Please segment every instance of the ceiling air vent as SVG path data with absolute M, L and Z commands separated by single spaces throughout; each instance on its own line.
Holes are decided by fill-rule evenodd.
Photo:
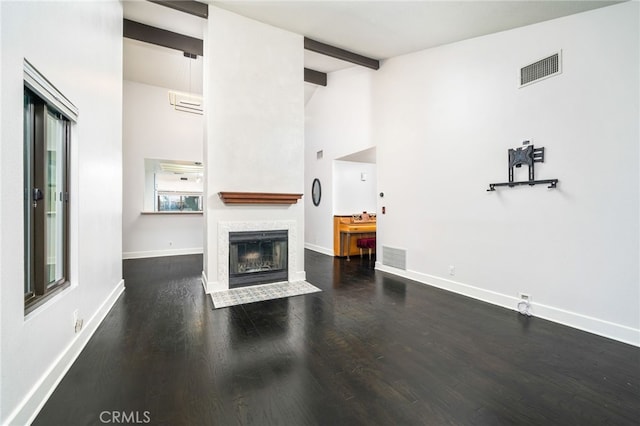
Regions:
M 539 81 L 552 76 L 560 74 L 562 70 L 561 65 L 561 51 L 560 51 L 552 55 L 525 66 L 520 69 L 520 87 L 523 87 Z

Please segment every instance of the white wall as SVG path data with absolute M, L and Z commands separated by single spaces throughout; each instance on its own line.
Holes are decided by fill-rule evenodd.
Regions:
M 2 78 L 3 60 L 2 37 L 3 8 L 0 5 L 0 93 L 2 93 L 3 80 Z M 4 164 L 3 161 L 3 151 L 2 147 L 4 146 L 3 139 L 2 125 L 3 115 L 3 102 L 0 100 L 0 165 Z M 4 249 L 3 251 L 4 244 L 0 243 L 0 283 L 4 282 L 3 259 Z M 4 237 L 3 214 L 3 208 L 0 207 L 0 236 Z M 0 389 L 0 424 L 2 424 L 3 414 L 3 403 L 2 392 Z M 3 300 L 2 289 L 3 285 L 0 285 L 0 322 L 3 317 L 2 313 L 3 309 L 1 301 Z M 4 188 L 2 184 L 5 180 L 0 168 L 0 195 L 4 194 Z M 3 362 L 2 361 L 2 347 L 0 343 L 0 376 L 1 378 Z M 0 325 L 0 342 L 3 342 L 3 334 L 1 324 Z
M 122 10 L 119 2 L 99 2 L 65 4 L 58 2 L 0 2 L 2 75 L 1 80 L 1 106 L 0 188 L 1 208 L 0 268 L 2 287 L 0 330 L 1 338 L 0 423 L 25 424 L 34 416 L 123 289 L 121 258 L 122 161 Z M 23 288 L 23 124 L 23 57 L 27 59 L 79 108 L 79 120 L 72 128 L 70 222 L 70 287 L 25 318 Z M 74 335 L 73 312 L 76 308 L 85 325 L 80 333 Z
M 354 67 L 328 74 L 328 83 L 326 87 L 318 87 L 313 96 L 308 102 L 305 109 L 305 195 L 305 247 L 317 251 L 333 255 L 333 234 L 334 194 L 333 161 L 346 155 L 362 151 L 375 145 L 371 136 L 372 127 L 371 116 L 372 110 L 371 87 L 374 71 L 360 67 Z M 319 206 L 314 206 L 310 194 L 312 182 L 317 177 L 322 183 L 322 198 Z M 323 158 L 318 160 L 315 153 L 323 150 Z
M 304 193 L 304 120 L 303 41 L 301 36 L 210 6 L 205 41 L 205 114 L 206 126 L 205 161 L 206 221 L 205 272 L 209 291 L 224 289 L 217 282 L 218 266 L 218 222 L 223 221 L 296 221 L 299 240 L 288 247 L 296 253 L 299 270 L 290 280 L 304 279 L 304 245 L 303 241 L 304 217 L 304 206 L 302 202 L 289 206 L 225 206 L 216 194 L 222 191 Z
M 174 110 L 168 101 L 168 89 L 125 80 L 123 94 L 123 175 L 124 179 L 123 208 L 123 258 L 132 258 L 162 256 L 193 253 L 202 253 L 204 221 L 202 215 L 141 215 L 144 208 L 145 172 L 144 158 L 195 161 L 203 162 L 203 116 Z
M 333 210 L 335 215 L 349 215 L 365 211 L 375 213 L 377 205 L 377 168 L 376 164 L 335 160 L 333 170 L 334 196 L 333 198 L 334 206 Z M 363 181 L 361 177 L 363 172 L 367 178 Z
M 639 200 L 639 57 L 638 2 L 630 2 L 390 59 L 376 72 L 361 71 L 361 76 L 350 70 L 330 74 L 329 86 L 319 89 L 307 105 L 306 140 L 307 187 L 317 174 L 327 180 L 327 160 L 315 160 L 315 151 L 325 149 L 325 159 L 335 158 L 326 152 L 345 149 L 351 138 L 341 136 L 341 128 L 370 136 L 365 143 L 377 146 L 378 188 L 386 196 L 378 201 L 378 211 L 386 205 L 387 215 L 378 215 L 378 245 L 407 249 L 407 272 L 377 264 L 377 268 L 513 309 L 519 292 L 530 294 L 535 315 L 623 341 L 640 345 Z M 536 178 L 560 178 L 558 189 L 550 190 L 544 186 L 508 188 L 487 193 L 488 183 L 507 181 L 507 148 L 518 147 L 525 138 L 546 149 L 546 163 L 536 165 Z M 563 53 L 563 74 L 519 90 L 519 68 L 561 49 Z M 330 247 L 331 224 L 323 222 L 331 213 L 318 210 L 307 216 L 307 247 Z M 350 123 L 341 122 L 342 107 L 356 112 Z M 354 107 L 365 98 L 370 104 L 367 114 Z M 520 169 L 516 178 L 525 180 L 526 170 Z M 348 83 L 349 87 L 331 84 L 332 80 Z M 409 220 L 419 211 L 421 220 Z M 449 275 L 449 266 L 455 266 L 455 275 Z
M 623 341 L 640 344 L 639 238 L 638 95 L 639 56 L 638 3 L 630 2 L 387 60 L 374 78 L 374 134 L 378 147 L 379 188 L 385 192 L 387 215 L 378 217 L 378 244 L 407 249 L 407 271 L 391 271 L 514 309 L 519 291 L 531 295 L 534 314 Z M 488 183 L 507 181 L 507 148 L 520 146 L 525 138 L 546 149 L 545 164 L 536 164 L 536 179 L 559 178 L 559 189 L 549 191 L 545 186 L 508 188 L 486 193 Z M 519 90 L 518 68 L 561 49 L 563 53 L 563 74 Z M 419 221 L 406 220 L 416 211 L 422 212 Z M 455 266 L 455 276 L 449 276 L 449 265 Z M 526 179 L 524 168 L 516 178 Z

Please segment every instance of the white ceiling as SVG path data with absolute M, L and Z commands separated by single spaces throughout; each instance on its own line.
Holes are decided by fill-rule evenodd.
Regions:
M 196 60 L 185 57 L 182 52 L 132 39 L 123 38 L 123 79 L 162 87 L 186 93 L 202 94 L 203 80 L 203 58 L 198 56 Z
M 611 1 L 563 1 L 557 0 L 535 1 L 518 0 L 514 1 L 489 1 L 477 0 L 455 1 L 357 1 L 208 1 L 214 5 L 237 13 L 305 36 L 312 39 L 377 59 L 384 59 L 449 43 L 502 31 L 613 4 Z
M 123 12 L 125 18 L 131 20 L 181 34 L 202 39 L 204 35 L 205 20 L 201 18 L 144 0 L 125 0 L 123 3 Z
M 365 150 L 354 153 L 336 159 L 336 160 L 355 162 L 376 164 L 377 160 L 377 151 L 376 147 L 372 147 Z
M 124 79 L 167 88 L 188 93 L 202 94 L 203 78 L 203 58 L 191 59 L 184 56 L 183 52 L 127 38 L 123 38 L 123 75 Z M 202 39 L 206 20 L 143 0 L 123 1 L 123 8 L 124 18 L 185 35 Z
M 614 4 L 619 1 L 598 1 L 594 0 L 574 1 L 547 0 L 543 1 L 484 1 L 478 0 L 456 1 L 303 1 L 209 1 L 209 3 L 259 21 L 285 29 L 325 43 L 380 60 L 441 45 L 535 23 Z M 202 93 L 202 59 L 190 60 L 177 51 L 128 39 L 124 39 L 124 78 L 131 80 L 187 92 Z M 146 1 L 123 1 L 124 18 L 202 39 L 206 20 Z M 305 50 L 305 67 L 324 72 L 331 72 L 354 65 Z M 306 93 L 307 98 L 313 93 L 315 87 L 307 84 Z

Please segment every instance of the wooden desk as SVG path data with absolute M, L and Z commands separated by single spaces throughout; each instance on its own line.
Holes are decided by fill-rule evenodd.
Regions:
M 377 225 L 375 220 L 364 222 L 352 222 L 351 216 L 334 216 L 334 255 L 339 256 L 346 256 L 349 261 L 351 255 L 359 254 L 360 252 L 356 244 L 357 239 L 352 239 L 351 236 L 355 234 L 359 236 L 365 236 L 375 237 L 376 233 Z

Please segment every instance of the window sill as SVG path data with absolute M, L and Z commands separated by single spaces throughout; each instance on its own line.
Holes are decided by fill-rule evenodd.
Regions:
M 201 215 L 204 213 L 201 211 L 158 211 L 160 212 L 154 211 L 142 211 L 141 214 L 144 215 Z
M 26 301 L 25 302 L 25 307 L 24 312 L 25 318 L 49 301 L 54 297 L 59 294 L 64 290 L 70 287 L 70 283 L 68 280 L 64 282 L 51 289 L 44 295 L 39 296 L 35 296 Z

